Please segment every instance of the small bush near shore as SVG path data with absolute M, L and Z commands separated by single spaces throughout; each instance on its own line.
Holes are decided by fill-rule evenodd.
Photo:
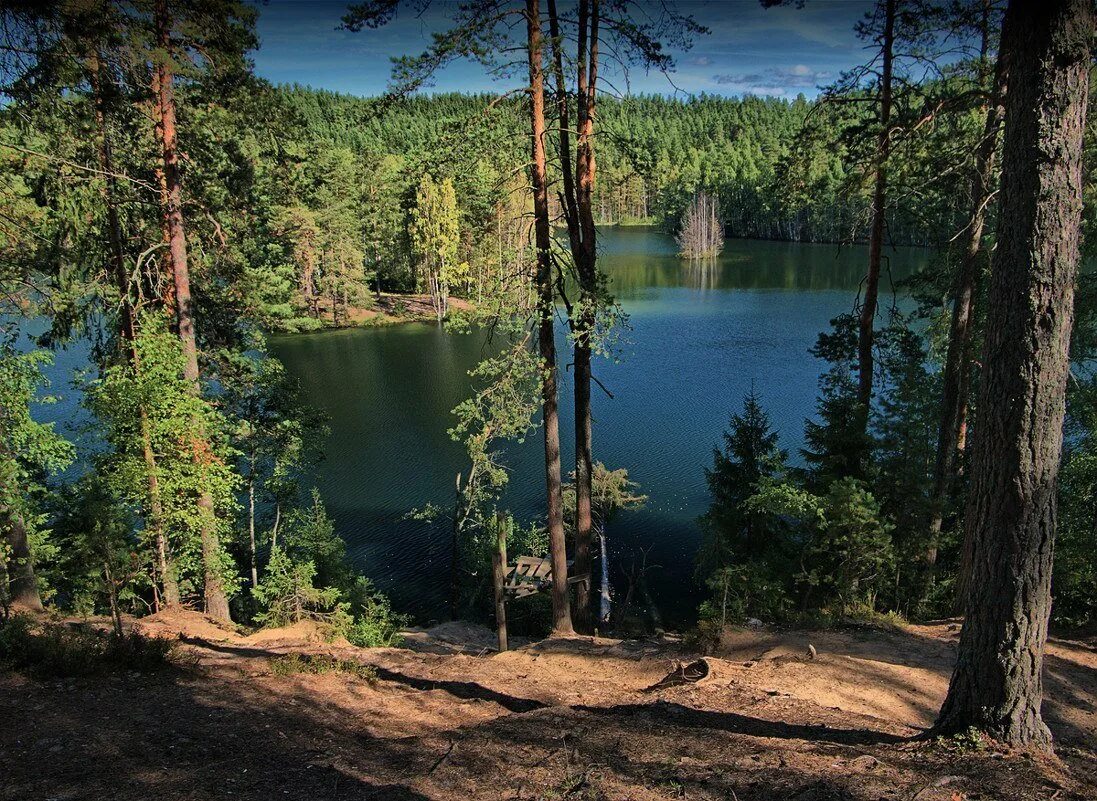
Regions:
M 121 637 L 84 627 L 72 627 L 59 623 L 39 623 L 28 617 L 17 615 L 0 624 L 0 668 L 16 670 L 38 678 L 64 677 L 90 675 L 115 670 L 150 672 L 167 667 L 174 643 L 167 639 L 145 637 L 135 633 L 126 634 Z

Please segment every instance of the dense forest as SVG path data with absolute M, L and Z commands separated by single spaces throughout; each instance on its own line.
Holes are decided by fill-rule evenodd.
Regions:
M 468 453 L 453 499 L 427 498 L 411 514 L 452 532 L 451 610 L 491 619 L 491 587 L 483 578 L 499 543 L 549 559 L 553 580 L 542 605 L 511 626 L 562 635 L 615 625 L 608 586 L 596 587 L 607 519 L 645 501 L 622 466 L 601 464 L 591 398 L 625 315 L 598 260 L 601 226 L 654 223 L 685 242 L 700 219 L 710 256 L 725 236 L 868 245 L 863 284 L 809 354 L 827 363 L 799 457 L 782 451 L 760 396 L 727 400 L 732 423 L 707 475 L 712 496 L 695 573 L 707 596 L 691 641 L 711 649 L 730 623 L 924 620 L 966 613 L 959 665 L 939 726 L 947 734 L 976 726 L 1008 742 L 1047 744 L 1039 713 L 1039 662 L 1049 622 L 1074 629 L 1097 624 L 1097 353 L 1097 295 L 1088 274 L 1079 275 L 1081 233 L 1093 215 L 1092 181 L 1081 179 L 1097 148 L 1087 113 L 1093 15 L 1087 1 L 931 3 L 881 0 L 857 26 L 867 57 L 813 99 L 611 97 L 598 68 L 613 60 L 656 71 L 674 68 L 664 42 L 684 47 L 707 31 L 687 13 L 632 17 L 629 3 L 473 0 L 425 53 L 398 61 L 387 93 L 364 99 L 298 86 L 271 86 L 252 73 L 256 8 L 230 0 L 4 2 L 0 121 L 0 559 L 3 617 L 13 608 L 108 616 L 121 639 L 124 617 L 184 606 L 258 628 L 314 620 L 363 647 L 391 644 L 406 621 L 355 567 L 309 476 L 325 445 L 325 425 L 269 351 L 267 336 L 423 316 L 455 332 L 476 328 L 492 338 L 465 400 L 444 423 Z M 77 377 L 97 436 L 79 449 L 33 413 L 50 399 L 43 372 L 53 349 L 90 341 L 92 360 Z M 537 432 L 544 446 L 545 516 L 517 521 L 500 499 L 510 477 L 504 445 Z M 432 75 L 464 56 L 488 65 L 499 52 L 521 53 L 522 68 L 498 94 L 423 94 Z M 889 246 L 933 245 L 933 264 L 907 283 L 917 307 L 905 314 L 880 302 Z M 375 0 L 348 8 L 343 25 L 363 36 L 390 20 L 399 2 Z M 560 433 L 558 372 L 569 371 L 575 431 Z M 575 464 L 561 466 L 561 437 L 574 438 Z M 30 321 L 49 325 L 31 342 Z

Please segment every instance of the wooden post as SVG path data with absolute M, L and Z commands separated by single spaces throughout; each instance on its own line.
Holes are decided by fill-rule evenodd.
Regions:
M 500 652 L 508 650 L 505 595 L 505 577 L 507 561 L 507 545 L 506 545 L 508 522 L 503 514 L 499 513 L 496 517 L 497 539 L 497 546 L 493 556 L 493 566 L 498 646 Z

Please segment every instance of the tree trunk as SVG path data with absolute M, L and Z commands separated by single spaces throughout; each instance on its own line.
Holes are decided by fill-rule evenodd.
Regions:
M 592 631 L 594 615 L 593 607 L 592 544 L 593 521 L 591 508 L 592 478 L 591 357 L 598 299 L 596 263 L 596 231 L 593 208 L 593 190 L 596 168 L 593 139 L 598 62 L 599 28 L 599 0 L 579 0 L 579 16 L 578 131 L 576 169 L 576 187 L 579 230 L 581 234 L 581 250 L 576 256 L 580 289 L 580 307 L 575 334 L 574 357 L 576 530 L 575 573 L 586 578 L 578 585 L 576 617 L 581 631 Z
M 971 179 L 971 208 L 954 295 L 948 349 L 943 374 L 943 390 L 935 468 L 928 542 L 925 558 L 930 580 L 934 569 L 945 510 L 956 475 L 958 461 L 962 452 L 962 432 L 966 421 L 970 381 L 972 328 L 987 207 L 993 192 L 991 185 L 998 139 L 1004 112 L 1006 77 L 1005 60 L 998 58 L 995 72 L 994 85 L 987 88 L 992 94 L 985 108 L 985 119 L 982 137 L 976 149 L 974 167 Z M 989 1 L 985 7 L 982 51 L 985 59 L 989 36 Z
M 872 220 L 869 245 L 869 263 L 865 281 L 863 305 L 860 312 L 858 342 L 858 374 L 859 378 L 858 399 L 867 411 L 871 401 L 873 381 L 873 359 L 874 325 L 877 308 L 885 223 L 888 160 L 890 153 L 890 134 L 892 95 L 892 74 L 895 20 L 898 0 L 885 0 L 885 23 L 882 46 L 882 69 L 880 85 L 879 120 L 880 125 L 875 162 L 875 182 L 872 204 Z
M 555 0 L 548 0 L 549 19 L 560 121 L 558 145 L 563 181 L 562 204 L 579 285 L 579 305 L 571 322 L 574 339 L 575 471 L 576 508 L 575 531 L 575 574 L 587 578 L 577 586 L 576 623 L 580 631 L 591 631 L 594 625 L 592 565 L 592 543 L 593 523 L 591 511 L 592 453 L 591 384 L 592 338 L 596 323 L 598 288 L 596 261 L 596 232 L 593 202 L 593 191 L 596 169 L 593 137 L 596 101 L 599 41 L 599 0 L 580 0 L 578 8 L 577 91 L 577 142 L 573 178 L 568 126 L 569 108 L 563 72 L 562 41 Z
M 979 399 L 980 420 L 973 442 L 972 485 L 965 516 L 972 533 L 973 561 L 957 663 L 935 730 L 947 734 L 974 728 L 1011 745 L 1049 748 L 1051 737 L 1040 716 L 1042 660 L 1050 608 L 1050 587 L 1056 516 L 1056 483 L 1060 460 L 1081 213 L 1081 154 L 1088 90 L 1093 13 L 1091 0 L 1012 0 L 1006 14 L 1000 51 L 1011 67 L 1005 122 L 998 245 L 993 262 Z
M 103 564 L 103 571 L 108 593 L 109 604 L 115 637 L 120 640 L 124 635 L 118 593 L 118 584 L 110 567 L 109 554 L 105 556 Z
M 602 624 L 608 624 L 611 618 L 612 604 L 612 598 L 609 573 L 608 553 L 604 526 L 600 526 L 599 533 L 600 555 L 600 604 L 598 620 Z
M 280 502 L 275 502 L 275 520 L 271 532 L 271 548 L 272 550 L 277 547 L 277 539 L 279 531 L 281 518 L 281 506 Z
M 10 549 L 10 558 L 7 566 L 9 595 L 12 606 L 33 611 L 40 611 L 44 609 L 38 590 L 32 557 L 23 516 L 16 508 L 0 510 L 0 521 L 6 521 L 7 527 L 6 541 Z
M 107 215 L 109 250 L 117 287 L 120 294 L 119 324 L 120 346 L 124 358 L 128 359 L 136 377 L 140 375 L 140 360 L 136 345 L 137 318 L 132 296 L 132 290 L 125 266 L 122 230 L 117 208 L 116 180 L 114 176 L 112 150 L 107 121 L 107 114 L 101 70 L 101 60 L 97 53 L 93 53 L 90 74 L 95 103 L 95 117 L 99 135 L 99 164 L 104 177 L 101 193 Z M 149 499 L 149 513 L 146 520 L 146 526 L 152 534 L 161 586 L 160 597 L 165 607 L 176 607 L 180 603 L 179 590 L 169 563 L 166 535 L 163 528 L 163 511 L 155 453 L 152 445 L 150 425 L 146 408 L 142 402 L 139 406 L 140 429 Z
M 256 505 L 255 500 L 255 488 L 254 455 L 252 455 L 252 465 L 248 480 L 249 526 L 249 547 L 251 582 L 253 591 L 258 587 L 257 550 L 256 543 L 255 520 Z
M 166 314 L 174 320 L 176 300 L 169 251 L 162 262 L 160 270 L 148 269 L 142 278 L 145 282 L 150 297 L 159 297 Z M 163 140 L 163 120 L 160 102 L 160 70 L 154 65 L 151 71 L 150 87 L 153 100 L 151 114 L 154 123 L 155 141 L 160 144 Z M 167 209 L 169 202 L 169 194 L 162 160 L 156 166 L 155 171 L 161 209 Z M 164 251 L 168 251 L 171 238 L 166 214 L 161 214 L 161 232 Z
M 555 296 L 551 255 L 551 236 L 546 171 L 544 90 L 539 0 L 527 0 L 526 12 L 530 85 L 531 137 L 531 181 L 534 201 L 535 239 L 537 253 L 536 280 L 538 295 L 538 336 L 542 375 L 542 407 L 543 413 L 548 524 L 553 579 L 552 596 L 554 633 L 572 634 L 567 575 L 566 545 L 563 520 L 557 386 L 557 369 L 554 330 Z
M 163 53 L 156 66 L 159 76 L 160 143 L 162 148 L 164 175 L 167 192 L 167 203 L 164 212 L 169 239 L 169 249 L 175 293 L 176 318 L 185 358 L 184 375 L 195 395 L 200 394 L 200 377 L 198 364 L 193 300 L 191 295 L 176 138 L 176 118 L 173 86 L 174 76 L 167 59 L 171 49 L 167 0 L 156 0 L 155 21 L 158 44 Z M 203 490 L 198 497 L 198 507 L 204 521 L 201 532 L 201 542 L 203 555 L 205 611 L 212 617 L 226 621 L 230 619 L 227 597 L 217 570 L 220 554 L 213 501 L 208 491 Z M 197 425 L 193 436 L 203 441 L 207 433 Z

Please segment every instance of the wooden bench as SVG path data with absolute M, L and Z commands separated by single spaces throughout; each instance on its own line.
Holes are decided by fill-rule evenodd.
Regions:
M 500 533 L 493 556 L 493 572 L 497 630 L 499 651 L 505 651 L 508 647 L 506 620 L 506 601 L 508 596 L 517 599 L 538 593 L 551 591 L 552 583 L 552 570 L 550 557 L 520 556 L 512 567 L 507 561 L 505 529 L 500 525 Z M 571 576 L 570 572 L 574 562 L 569 560 L 567 564 L 569 573 L 568 584 L 586 583 L 589 579 L 587 575 Z
M 508 565 L 505 577 L 504 590 L 514 598 L 520 598 L 540 592 L 547 592 L 551 590 L 552 578 L 551 558 L 547 557 L 520 556 L 513 566 Z M 586 576 L 574 576 L 570 575 L 574 562 L 570 559 L 567 564 L 569 572 L 568 585 L 586 581 Z

